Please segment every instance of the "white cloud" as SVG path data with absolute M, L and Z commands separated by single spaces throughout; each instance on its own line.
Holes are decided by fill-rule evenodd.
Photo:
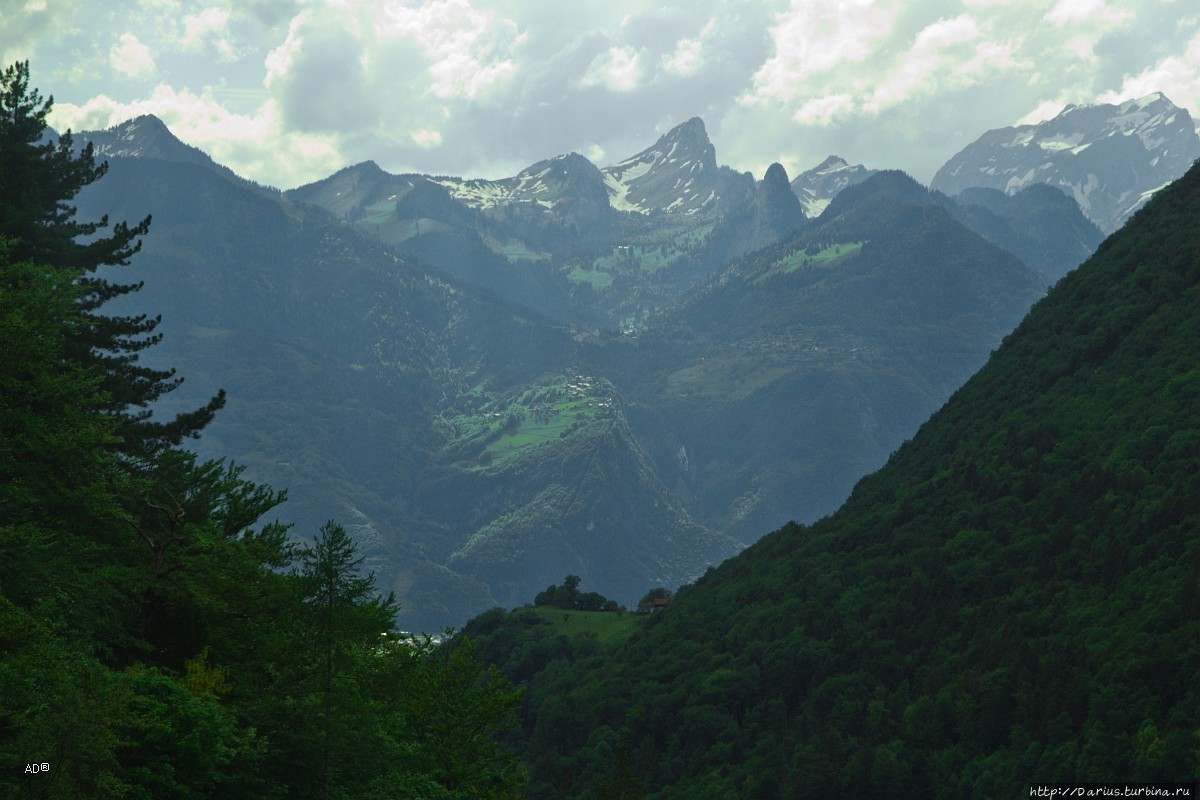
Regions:
M 429 61 L 428 73 L 432 80 L 430 91 L 439 98 L 462 97 L 475 100 L 484 91 L 514 74 L 517 66 L 508 53 L 522 42 L 516 24 L 490 11 L 475 8 L 466 0 L 437 0 L 415 6 L 393 2 L 385 5 L 382 14 L 386 21 L 381 27 L 380 34 L 383 39 L 403 38 L 418 44 Z
M 228 29 L 230 14 L 228 9 L 217 7 L 208 7 L 198 13 L 186 15 L 183 20 L 184 33 L 180 43 L 185 50 L 201 53 L 210 42 L 220 58 L 225 61 L 234 61 L 237 56 Z
M 641 82 L 643 70 L 641 53 L 626 45 L 625 47 L 612 47 L 597 56 L 589 66 L 581 81 L 582 87 L 601 86 L 615 92 L 629 92 L 637 88 Z
M 144 44 L 133 33 L 124 33 L 119 38 L 118 43 L 113 45 L 109 52 L 109 64 L 115 71 L 129 78 L 142 79 L 153 77 L 157 69 L 154 59 L 148 47 Z
M 802 124 L 826 126 L 856 109 L 853 97 L 847 93 L 841 93 L 815 98 L 804 103 L 793 115 L 793 119 Z
M 435 130 L 426 129 L 422 129 L 411 134 L 411 139 L 419 146 L 423 148 L 435 148 L 441 146 L 443 140 L 440 132 Z
M 1096 58 L 1094 50 L 1095 46 L 1095 39 L 1085 34 L 1081 34 L 1070 39 L 1065 43 L 1065 49 L 1074 54 L 1076 58 L 1083 62 L 1094 62 Z
M 116 12 L 71 0 L 0 0 L 0 52 L 32 58 L 36 84 L 48 94 L 109 124 L 99 99 L 108 97 L 113 116 L 170 105 L 155 83 L 171 88 L 178 103 L 194 98 L 222 123 L 208 128 L 177 109 L 177 125 L 188 125 L 190 140 L 254 179 L 286 186 L 300 174 L 299 151 L 336 166 L 372 158 L 392 170 L 503 177 L 555 152 L 582 151 L 599 164 L 629 156 L 674 122 L 701 115 L 723 162 L 742 170 L 781 161 L 791 170 L 810 167 L 831 152 L 871 165 L 901 167 L 926 178 L 957 150 L 986 130 L 1102 98 L 1139 96 L 1158 90 L 1195 110 L 1200 103 L 1200 25 L 1194 3 L 1141 0 L 694 0 L 608 0 L 597 4 L 523 0 L 130 0 Z M 269 149 L 297 147 L 287 159 L 269 155 Z M 228 126 L 229 145 L 222 149 L 220 125 Z M 250 136 L 266 137 L 271 146 L 253 144 Z
M 772 99 L 787 101 L 802 93 L 805 79 L 828 72 L 841 65 L 862 62 L 870 56 L 874 45 L 891 33 L 898 9 L 895 5 L 874 0 L 853 0 L 832 4 L 793 0 L 791 7 L 776 16 L 774 27 L 768 31 L 774 44 L 774 54 L 761 67 L 753 77 L 753 92 L 747 97 L 754 102 Z
M 313 132 L 332 132 L 372 125 L 377 120 L 379 103 L 370 90 L 370 82 L 364 68 L 364 47 L 362 41 L 348 27 L 328 24 L 326 16 L 304 12 L 292 20 L 285 41 L 266 56 L 267 73 L 264 84 L 277 103 L 288 126 L 299 130 Z
M 1033 110 L 1026 114 L 1016 121 L 1016 125 L 1034 125 L 1052 119 L 1060 113 L 1067 104 L 1063 102 L 1051 100 L 1039 103 Z
M 1105 0 L 1060 0 L 1053 9 L 1045 15 L 1046 21 L 1058 26 L 1091 22 L 1100 22 L 1113 24 L 1123 23 L 1129 19 L 1133 13 L 1125 9 L 1116 9 L 1110 8 Z
M 717 19 L 711 18 L 697 37 L 680 39 L 671 53 L 662 58 L 662 67 L 669 72 L 681 76 L 690 76 L 696 74 L 704 65 L 704 40 L 712 36 L 717 27 Z
M 74 32 L 75 28 L 72 21 L 78 10 L 78 0 L 0 0 L 0 52 L 1 64 L 7 66 L 18 60 L 31 60 L 36 56 L 39 46 L 47 40 L 59 37 Z
M 674 51 L 663 59 L 663 67 L 669 72 L 683 76 L 694 74 L 703 65 L 702 45 L 700 41 L 695 39 L 683 39 L 678 42 Z
M 943 83 L 950 82 L 961 86 L 979 66 L 970 67 L 971 60 L 963 58 L 959 46 L 977 40 L 980 34 L 979 26 L 973 18 L 965 14 L 949 19 L 940 19 L 923 28 L 917 35 L 911 48 L 890 73 L 871 93 L 863 106 L 866 111 L 876 113 L 883 109 L 906 101 L 914 95 L 935 92 L 946 88 Z M 953 55 L 949 51 L 960 50 Z
M 287 188 L 324 177 L 345 164 L 333 137 L 290 131 L 283 125 L 275 102 L 269 101 L 254 115 L 233 114 L 215 101 L 209 93 L 196 94 L 160 83 L 146 99 L 127 103 L 119 102 L 103 94 L 93 97 L 86 104 L 57 103 L 51 114 L 51 123 L 57 130 L 89 130 L 103 129 L 143 114 L 155 114 L 182 140 L 205 151 L 217 161 L 246 177 Z
M 1102 102 L 1118 103 L 1125 100 L 1145 96 L 1159 90 L 1176 104 L 1186 106 L 1195 117 L 1200 109 L 1200 31 L 1191 38 L 1182 54 L 1169 56 L 1135 75 L 1126 75 L 1119 89 L 1103 94 L 1098 100 Z

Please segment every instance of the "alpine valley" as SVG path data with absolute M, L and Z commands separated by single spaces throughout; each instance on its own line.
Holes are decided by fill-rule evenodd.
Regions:
M 1159 96 L 1114 107 L 1070 108 L 1042 127 L 987 134 L 941 169 L 931 191 L 901 172 L 853 166 L 834 156 L 792 180 L 777 163 L 760 178 L 720 165 L 700 118 L 680 124 L 639 154 L 601 168 L 576 153 L 548 158 L 503 181 L 386 172 L 370 161 L 285 193 L 244 180 L 174 137 L 154 116 L 75 136 L 110 163 L 109 173 L 78 197 L 82 218 L 154 219 L 141 251 L 120 277 L 146 281 L 142 290 L 105 306 L 114 312 L 162 314 L 163 340 L 143 356 L 149 365 L 175 367 L 188 381 L 156 410 L 167 415 L 226 389 L 229 403 L 193 446 L 203 456 L 228 456 L 254 479 L 290 492 L 281 516 L 304 539 L 333 517 L 355 538 L 382 588 L 397 593 L 401 628 L 436 631 L 496 605 L 513 607 L 571 572 L 594 590 L 631 606 L 649 587 L 686 584 L 789 519 L 808 524 L 830 513 L 974 373 L 1049 287 L 1081 263 L 1146 198 L 1184 172 L 1200 149 L 1188 112 Z M 1052 166 L 1025 165 L 1035 155 Z

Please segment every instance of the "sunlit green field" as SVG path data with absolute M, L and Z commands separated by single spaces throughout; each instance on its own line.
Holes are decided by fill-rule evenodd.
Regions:
M 534 608 L 535 613 L 552 623 L 563 634 L 570 636 L 594 634 L 600 644 L 605 645 L 617 643 L 626 640 L 646 617 L 632 612 L 598 612 L 566 610 L 543 606 Z

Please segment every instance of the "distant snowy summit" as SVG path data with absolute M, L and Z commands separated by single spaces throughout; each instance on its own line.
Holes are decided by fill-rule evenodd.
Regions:
M 145 114 L 112 126 L 106 130 L 82 131 L 73 135 L 74 148 L 79 151 L 90 142 L 97 163 L 112 159 L 152 159 L 167 162 L 189 164 L 215 170 L 226 178 L 250 187 L 259 192 L 278 195 L 278 191 L 240 177 L 227 167 L 216 162 L 205 152 L 178 139 L 161 119 L 151 114 Z
M 822 213 L 836 195 L 846 188 L 864 181 L 878 171 L 860 165 L 851 165 L 839 156 L 831 155 L 819 165 L 800 174 L 791 181 L 791 189 L 798 198 L 808 218 L 814 219 Z
M 586 196 L 593 207 L 605 198 L 613 210 L 647 215 L 656 213 L 693 214 L 715 210 L 732 184 L 737 184 L 743 200 L 754 184 L 749 178 L 717 164 L 715 150 L 700 118 L 693 118 L 668 131 L 651 147 L 614 165 L 598 169 L 578 153 L 560 156 L 535 164 L 513 177 L 497 180 L 440 178 L 435 181 L 466 206 L 483 210 L 516 203 L 535 203 L 549 210 L 557 210 L 561 203 Z
M 180 141 L 157 116 L 146 114 L 121 123 L 102 131 L 81 132 L 75 139 L 80 146 L 90 141 L 98 161 L 108 158 L 153 158 L 170 161 L 195 163 L 210 166 L 215 164 L 207 154 Z
M 656 212 L 692 214 L 715 209 L 732 194 L 744 202 L 753 188 L 753 181 L 729 168 L 717 165 L 715 148 L 710 141 L 702 120 L 694 117 L 674 128 L 659 138 L 655 144 L 630 158 L 602 170 L 613 209 L 649 215 Z
M 620 162 L 601 168 L 575 152 L 537 162 L 514 176 L 497 180 L 387 173 L 372 162 L 364 162 L 286 194 L 294 199 L 321 205 L 349 219 L 399 225 L 395 236 L 410 236 L 413 226 L 403 220 L 431 218 L 450 224 L 464 213 L 481 212 L 493 218 L 507 214 L 559 220 L 583 230 L 605 230 L 624 214 L 702 218 L 736 212 L 764 201 L 753 175 L 720 165 L 701 118 L 692 118 L 663 134 L 652 146 Z M 948 161 L 938 172 L 929 187 L 953 197 L 970 188 L 996 189 L 1011 195 L 1033 184 L 1047 184 L 1063 190 L 1104 233 L 1112 232 L 1161 188 L 1184 173 L 1200 154 L 1200 140 L 1192 116 L 1159 93 L 1117 105 L 1067 106 L 1056 118 L 1042 123 L 989 131 Z M 146 158 L 215 167 L 232 180 L 241 180 L 201 151 L 178 140 L 158 118 L 145 115 L 105 130 L 77 134 L 76 145 L 91 141 L 99 158 Z M 807 218 L 816 219 L 842 190 L 866 180 L 877 171 L 832 155 L 816 166 L 796 176 L 789 184 Z M 415 213 L 431 205 L 442 209 L 438 214 Z M 781 207 L 770 212 L 788 217 L 792 212 Z
M 1069 105 L 1053 119 L 1037 124 L 991 130 L 950 159 L 935 175 L 930 188 L 952 196 L 972 187 L 994 188 L 1012 194 L 1031 184 L 1045 183 L 1062 189 L 1076 199 L 1085 214 L 1107 234 L 1117 229 L 1158 190 L 1183 174 L 1200 155 L 1200 141 L 1195 124 L 1187 110 L 1175 105 L 1160 92 L 1119 104 Z

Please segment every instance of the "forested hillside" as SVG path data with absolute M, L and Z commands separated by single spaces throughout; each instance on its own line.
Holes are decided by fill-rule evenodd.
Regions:
M 1030 783 L 1061 781 L 1195 781 L 1200 768 L 1200 404 L 1200 168 L 1194 167 L 1110 238 L 1087 263 L 1061 280 L 968 383 L 874 474 L 863 479 L 838 513 L 811 526 L 788 524 L 685 588 L 625 643 L 571 647 L 519 614 L 489 614 L 469 626 L 482 640 L 481 649 L 530 684 L 522 716 L 533 797 L 775 798 L 796 796 L 945 798 L 1026 796 Z
M 159 342 L 158 318 L 111 314 L 109 302 L 141 288 L 117 278 L 151 230 L 150 217 L 136 224 L 78 220 L 72 202 L 82 188 L 106 176 L 90 147 L 76 155 L 69 135 L 50 142 L 44 136 L 48 103 L 30 86 L 27 62 L 0 72 L 0 498 L 0 796 L 18 798 L 391 798 L 516 797 L 523 770 L 491 737 L 508 723 L 519 696 L 503 678 L 474 661 L 468 643 L 449 653 L 429 640 L 398 637 L 394 597 L 381 596 L 345 528 L 333 521 L 307 534 L 313 544 L 297 548 L 282 525 L 268 521 L 284 494 L 244 479 L 241 468 L 222 459 L 204 460 L 180 446 L 203 431 L 225 402 L 225 392 L 164 417 L 162 403 L 180 384 L 172 370 L 150 368 L 138 360 Z

